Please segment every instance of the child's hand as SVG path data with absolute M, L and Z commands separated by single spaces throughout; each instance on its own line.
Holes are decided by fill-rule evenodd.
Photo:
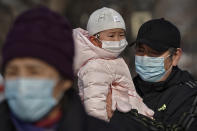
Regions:
M 132 104 L 132 109 L 134 109 L 138 110 L 138 113 L 142 114 L 148 117 L 153 119 L 154 111 L 147 107 L 143 102 L 142 98 L 138 95 L 136 91 L 132 91 L 132 94 L 130 91 L 129 95 L 130 95 L 129 99 L 131 106 Z

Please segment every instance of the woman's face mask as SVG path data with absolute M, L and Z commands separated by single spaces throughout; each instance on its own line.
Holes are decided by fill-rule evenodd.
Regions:
M 59 102 L 65 90 L 64 90 L 63 86 L 64 82 L 62 82 L 58 71 L 57 70 L 46 63 L 37 59 L 31 58 L 19 58 L 11 60 L 7 65 L 4 74 L 5 78 L 5 84 L 4 82 L 5 90 L 5 96 L 8 102 L 8 104 L 12 112 L 15 115 L 20 119 L 25 121 L 34 122 L 42 118 L 48 114 Z
M 48 113 L 58 102 L 53 96 L 53 91 L 55 87 L 57 82 L 55 80 L 49 79 L 45 79 L 27 78 L 18 78 L 13 80 L 8 78 L 5 82 L 5 96 L 8 102 L 8 104 L 14 114 L 20 119 L 26 121 L 32 122 L 36 121 L 40 119 Z

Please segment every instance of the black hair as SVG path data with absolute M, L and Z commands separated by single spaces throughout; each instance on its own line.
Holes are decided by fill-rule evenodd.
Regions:
M 167 50 L 170 52 L 170 55 L 171 61 L 173 56 L 176 52 L 177 50 L 177 48 L 172 47 Z

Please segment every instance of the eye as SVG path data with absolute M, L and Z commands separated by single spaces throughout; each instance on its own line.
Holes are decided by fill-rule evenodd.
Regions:
M 149 56 L 156 57 L 160 56 L 161 55 L 163 54 L 160 52 L 150 51 L 149 54 Z
M 120 34 L 121 37 L 124 37 L 126 35 L 124 34 Z
M 5 70 L 5 75 L 6 77 L 10 77 L 17 76 L 18 72 L 15 70 L 7 70 L 6 72 Z
M 114 37 L 114 35 L 110 35 L 107 37 Z
M 34 69 L 30 70 L 27 72 L 32 75 L 38 75 L 42 72 L 41 71 Z
M 145 50 L 142 48 L 136 48 L 136 54 L 140 55 L 144 55 L 145 54 Z
M 7 74 L 5 75 L 11 76 L 15 76 L 17 73 L 14 71 L 9 71 L 5 73 Z

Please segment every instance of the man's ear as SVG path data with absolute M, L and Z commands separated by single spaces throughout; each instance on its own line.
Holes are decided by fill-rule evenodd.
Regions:
M 177 50 L 173 56 L 173 60 L 172 65 L 175 66 L 177 65 L 182 55 L 182 49 L 181 48 L 177 48 Z
M 99 39 L 94 36 L 90 36 L 89 39 L 93 45 L 97 46 L 98 47 L 102 48 L 102 43 L 98 40 Z

